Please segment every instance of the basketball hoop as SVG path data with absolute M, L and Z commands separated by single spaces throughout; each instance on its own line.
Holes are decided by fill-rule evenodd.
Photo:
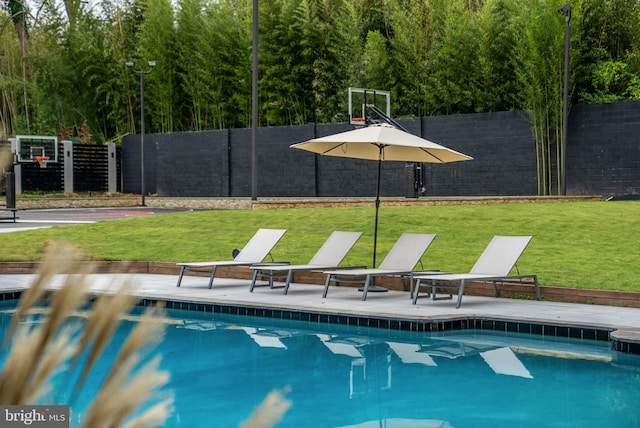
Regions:
M 49 156 L 35 156 L 34 159 L 35 162 L 38 163 L 41 168 L 46 168 L 49 160 L 50 159 Z
M 391 118 L 391 95 L 390 91 L 349 87 L 348 90 L 348 112 L 349 124 L 358 128 L 362 128 L 381 121 L 386 116 Z

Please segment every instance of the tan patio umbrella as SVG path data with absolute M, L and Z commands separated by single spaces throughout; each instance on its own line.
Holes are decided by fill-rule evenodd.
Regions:
M 474 158 L 419 137 L 385 123 L 373 125 L 349 131 L 314 139 L 291 145 L 291 148 L 307 150 L 322 155 L 343 157 L 378 161 L 378 167 L 377 188 L 375 206 L 376 210 L 375 219 L 373 256 L 373 268 L 376 268 L 376 255 L 378 224 L 378 213 L 380 202 L 380 191 L 381 165 L 382 161 L 400 161 L 422 163 L 446 163 L 460 161 L 472 160 Z

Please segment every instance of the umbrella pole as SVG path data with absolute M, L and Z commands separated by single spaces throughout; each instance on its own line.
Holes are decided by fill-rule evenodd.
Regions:
M 377 186 L 375 206 L 375 219 L 374 234 L 373 257 L 373 261 L 372 268 L 376 268 L 377 239 L 378 231 L 378 214 L 380 203 L 380 194 L 381 172 L 383 146 L 381 145 L 379 146 L 380 154 L 379 152 L 378 171 Z M 376 286 L 375 281 L 376 278 L 375 275 L 371 277 L 371 282 L 366 291 L 369 292 L 384 292 L 389 291 L 385 288 Z M 365 291 L 365 289 L 363 288 L 358 291 Z
M 380 196 L 381 176 L 382 152 L 383 148 L 380 145 L 380 152 L 378 164 L 377 188 L 375 204 L 375 215 L 374 236 L 373 253 L 373 257 L 372 268 L 376 268 L 377 239 L 378 231 L 378 214 L 380 203 Z

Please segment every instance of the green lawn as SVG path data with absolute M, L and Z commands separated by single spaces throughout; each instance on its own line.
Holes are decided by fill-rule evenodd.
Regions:
M 619 290 L 640 290 L 636 280 L 640 263 L 640 201 L 579 202 L 393 207 L 381 206 L 378 242 L 378 264 L 402 232 L 437 233 L 436 239 L 424 257 L 420 268 L 457 272 L 468 271 L 493 235 L 534 235 L 533 240 L 518 263 L 520 273 L 537 273 L 542 285 Z M 230 260 L 232 249 L 241 247 L 260 227 L 289 229 L 272 254 L 274 259 L 305 264 L 333 230 L 351 230 L 365 232 L 343 264 L 372 265 L 374 207 L 367 208 L 317 208 L 260 210 L 198 211 L 101 222 L 93 224 L 69 225 L 40 230 L 0 234 L 0 261 L 39 260 L 46 240 L 63 240 L 75 243 L 83 249 L 89 258 L 99 260 L 191 261 Z

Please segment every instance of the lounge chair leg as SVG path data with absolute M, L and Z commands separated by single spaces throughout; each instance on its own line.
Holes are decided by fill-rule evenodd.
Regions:
M 181 286 L 181 282 L 186 268 L 186 266 L 182 266 L 180 272 L 177 284 L 177 287 L 179 287 Z
M 413 298 L 415 287 L 413 276 L 412 273 L 409 277 L 409 283 L 410 299 L 412 300 Z M 403 285 L 404 287 L 404 284 Z
M 464 288 L 465 280 L 463 279 L 460 284 L 459 289 L 456 307 L 456 309 L 460 308 L 461 304 L 462 297 L 464 292 Z
M 209 283 L 208 288 L 211 289 L 213 284 L 214 279 L 216 270 L 216 266 L 215 265 L 212 269 L 211 276 L 210 274 L 210 279 Z
M 534 280 L 534 283 L 536 295 L 536 297 L 538 301 L 542 299 L 541 298 L 538 281 L 537 275 L 535 275 L 533 276 Z
M 413 287 L 412 303 L 415 305 L 417 302 L 419 292 L 421 281 L 419 278 L 415 283 Z
M 329 286 L 331 279 L 332 274 L 328 274 L 327 277 L 326 282 L 325 280 L 325 285 L 322 298 L 326 298 Z
M 293 271 L 291 270 L 289 270 L 285 283 L 283 294 L 286 295 L 288 292 L 289 287 L 292 280 L 293 275 Z
M 273 289 L 274 287 L 273 277 L 274 273 L 273 271 L 269 271 L 268 278 L 268 284 L 270 289 Z
M 366 300 L 367 294 L 371 280 L 371 275 L 367 275 L 365 281 L 362 298 L 361 300 L 364 301 Z
M 258 273 L 258 269 L 254 269 L 253 272 L 252 279 L 252 281 L 249 292 L 253 292 L 257 278 Z

